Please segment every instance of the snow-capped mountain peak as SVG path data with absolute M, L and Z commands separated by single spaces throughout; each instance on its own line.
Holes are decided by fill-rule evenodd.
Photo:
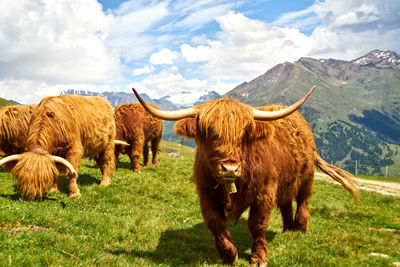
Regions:
M 374 65 L 380 67 L 387 67 L 400 66 L 400 56 L 396 53 L 391 51 L 373 50 L 373 51 L 362 57 L 356 59 L 352 61 L 353 64 L 362 65 L 367 65 L 369 64 Z

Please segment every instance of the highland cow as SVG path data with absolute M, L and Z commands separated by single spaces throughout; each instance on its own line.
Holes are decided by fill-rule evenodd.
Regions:
M 237 221 L 246 208 L 250 207 L 248 226 L 253 240 L 251 248 L 252 252 L 250 261 L 252 265 L 267 266 L 267 243 L 265 235 L 272 209 L 277 205 L 281 211 L 283 223 L 283 231 L 292 230 L 307 231 L 309 215 L 307 205 L 313 189 L 314 165 L 343 185 L 353 196 L 358 197 L 358 191 L 348 173 L 324 161 L 318 154 L 311 128 L 297 110 L 305 101 L 314 89 L 314 86 L 302 99 L 289 107 L 277 106 L 270 106 L 255 108 L 233 99 L 226 98 L 218 99 L 190 108 L 173 112 L 157 110 L 147 105 L 134 90 L 140 102 L 155 117 L 166 120 L 179 120 L 174 127 L 177 135 L 195 139 L 196 151 L 194 173 L 202 214 L 206 225 L 213 235 L 215 247 L 224 263 L 236 264 L 239 255 L 227 228 L 227 217 Z M 297 210 L 293 216 L 292 200 L 297 201 Z
M 116 137 L 119 140 L 128 142 L 131 145 L 127 146 L 116 145 L 115 150 L 115 155 L 117 162 L 121 153 L 129 155 L 131 163 L 131 169 L 135 172 L 140 172 L 141 169 L 140 164 L 140 156 L 143 152 L 143 166 L 149 166 L 149 152 L 148 143 L 151 142 L 152 160 L 152 165 L 158 165 L 158 150 L 159 150 L 162 133 L 162 121 L 152 116 L 138 103 L 130 103 L 128 104 L 123 104 L 115 107 Z M 154 108 L 158 108 L 155 105 L 151 104 Z
M 83 157 L 94 158 L 102 173 L 101 186 L 108 186 L 114 173 L 115 167 L 114 151 L 115 123 L 113 115 L 113 110 L 106 100 L 100 97 L 87 97 L 68 95 L 62 95 L 53 97 L 45 97 L 37 106 L 32 115 L 28 130 L 25 153 L 8 156 L 0 161 L 0 166 L 4 165 L 17 179 L 17 186 L 22 196 L 28 199 L 42 199 L 47 190 L 52 186 L 52 190 L 58 190 L 58 181 L 60 172 L 64 172 L 69 182 L 69 197 L 78 199 L 81 195 L 77 183 L 79 165 Z
M 13 105 L 4 107 L 0 109 L 0 156 L 5 157 L 14 154 L 18 154 L 24 152 L 26 141 L 28 128 L 28 124 L 30 120 L 31 116 L 36 105 L 32 104 L 33 105 Z

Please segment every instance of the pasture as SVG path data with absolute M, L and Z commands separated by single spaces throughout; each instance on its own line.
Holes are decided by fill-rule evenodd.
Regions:
M 213 246 L 212 236 L 203 224 L 194 183 L 191 179 L 194 160 L 194 149 L 163 141 L 161 145 L 162 152 L 159 158 L 160 167 L 142 168 L 140 175 L 131 171 L 128 157 L 123 155 L 111 186 L 104 188 L 99 187 L 101 174 L 94 161 L 82 160 L 78 183 L 82 196 L 78 200 L 69 198 L 67 184 L 63 183 L 62 192 L 48 194 L 43 201 L 27 201 L 20 199 L 15 189 L 16 180 L 8 173 L 0 170 L 0 266 L 222 266 L 221 261 Z M 274 209 L 267 233 L 269 266 L 389 266 L 400 263 L 400 199 L 362 191 L 362 202 L 358 203 L 340 186 L 316 179 L 309 207 L 311 216 L 308 233 L 292 232 L 282 234 L 282 223 L 279 211 Z M 248 266 L 251 241 L 246 222 L 246 212 L 236 225 L 230 222 L 229 227 L 239 254 L 238 266 Z M 168 156 L 167 152 L 180 150 L 179 157 Z

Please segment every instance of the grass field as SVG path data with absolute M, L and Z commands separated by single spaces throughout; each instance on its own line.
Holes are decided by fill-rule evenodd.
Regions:
M 77 200 L 68 198 L 66 182 L 61 193 L 49 193 L 43 201 L 27 201 L 20 199 L 15 190 L 16 180 L 7 173 L 0 170 L 0 266 L 222 266 L 221 261 L 213 246 L 212 236 L 203 225 L 194 184 L 191 180 L 193 164 L 193 149 L 163 141 L 159 167 L 143 168 L 140 174 L 131 173 L 128 157 L 123 157 L 111 186 L 104 188 L 99 188 L 101 174 L 94 162 L 86 159 L 82 162 L 78 182 L 83 197 Z M 282 223 L 278 210 L 274 210 L 266 236 L 269 243 L 269 266 L 389 266 L 400 261 L 400 199 L 363 192 L 362 203 L 358 203 L 343 189 L 335 184 L 315 180 L 314 192 L 309 205 L 311 216 L 309 230 L 306 234 L 296 232 L 282 233 Z M 230 229 L 239 253 L 239 266 L 248 266 L 251 242 L 246 223 L 246 211 L 236 226 L 230 223 Z M 170 157 L 167 152 L 181 151 L 178 157 Z

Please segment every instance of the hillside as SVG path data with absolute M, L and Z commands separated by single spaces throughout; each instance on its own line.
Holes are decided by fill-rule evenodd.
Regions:
M 391 176 L 400 176 L 399 154 L 400 136 L 400 56 L 393 52 L 375 50 L 364 56 L 350 61 L 330 59 L 324 59 L 300 58 L 297 62 L 279 64 L 254 80 L 241 84 L 226 95 L 255 106 L 260 106 L 272 104 L 290 104 L 298 100 L 314 83 L 318 88 L 300 110 L 312 127 L 316 138 L 317 146 L 322 156 L 328 161 L 338 165 L 347 170 L 354 173 L 356 159 L 358 173 L 385 175 L 383 167 L 390 166 Z
M 78 183 L 82 196 L 79 200 L 68 198 L 68 182 L 61 176 L 61 192 L 48 194 L 42 201 L 24 201 L 16 190 L 16 180 L 11 174 L 0 169 L 0 249 L 1 266 L 197 266 L 201 267 L 224 266 L 213 244 L 213 237 L 204 224 L 195 186 L 191 179 L 194 161 L 194 150 L 190 148 L 162 141 L 158 167 L 144 167 L 141 174 L 131 172 L 129 159 L 126 155 L 122 157 L 110 186 L 100 187 L 101 172 L 93 160 L 85 158 L 80 165 Z M 362 191 L 362 204 L 354 200 L 341 186 L 317 179 L 314 183 L 313 193 L 308 206 L 311 217 L 307 233 L 289 231 L 282 234 L 282 220 L 279 209 L 273 209 L 267 230 L 269 266 L 391 266 L 400 261 L 400 198 L 381 195 L 373 192 Z M 237 222 L 229 221 L 228 226 L 239 254 L 238 266 L 248 266 L 251 253 L 251 238 L 247 223 L 249 211 L 245 211 Z M 179 157 L 169 156 L 170 152 L 180 151 Z
M 5 99 L 4 98 L 0 98 L 0 108 L 11 105 L 15 105 L 15 103 Z

